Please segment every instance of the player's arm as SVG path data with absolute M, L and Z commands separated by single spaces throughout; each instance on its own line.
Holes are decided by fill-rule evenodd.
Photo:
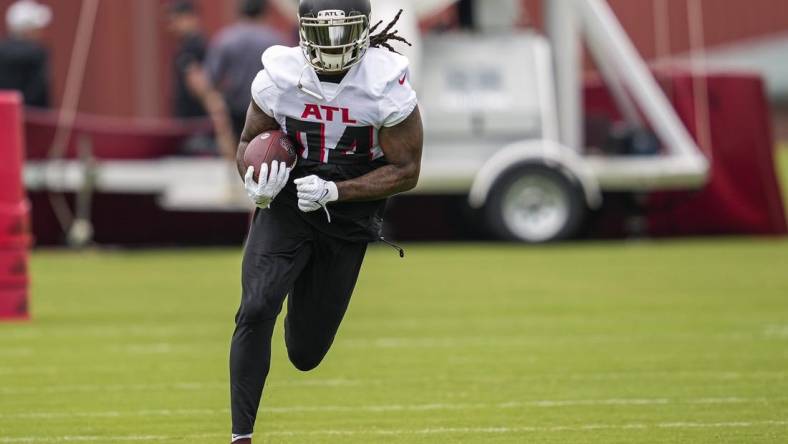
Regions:
M 419 109 L 417 106 L 408 118 L 397 125 L 389 128 L 384 127 L 379 132 L 379 142 L 389 164 L 363 176 L 336 184 L 338 191 L 338 201 L 364 201 L 379 200 L 411 190 L 417 186 L 420 174 L 423 144 L 423 127 Z
M 234 133 L 228 109 L 224 99 L 211 82 L 204 68 L 198 62 L 194 61 L 187 64 L 182 70 L 185 77 L 187 86 L 190 92 L 201 101 L 213 124 L 217 143 L 221 155 L 229 161 L 233 160 L 236 141 L 236 136 Z
M 385 127 L 379 131 L 379 140 L 388 164 L 361 177 L 337 183 L 326 181 L 314 175 L 294 180 L 298 190 L 299 208 L 305 212 L 316 211 L 334 201 L 367 201 L 380 200 L 416 188 L 420 174 L 423 139 L 423 128 L 419 109 L 417 107 L 403 122 L 391 127 Z
M 236 162 L 239 173 L 242 178 L 246 176 L 247 171 L 244 165 L 244 154 L 249 143 L 257 136 L 266 131 L 278 130 L 280 126 L 276 120 L 268 115 L 260 109 L 256 103 L 252 101 L 248 109 L 244 128 L 241 135 L 236 155 Z

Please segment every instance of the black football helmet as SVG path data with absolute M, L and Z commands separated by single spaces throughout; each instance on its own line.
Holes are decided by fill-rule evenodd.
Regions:
M 369 0 L 300 0 L 299 13 L 300 45 L 307 60 L 317 72 L 330 74 L 344 72 L 361 61 L 370 45 L 370 23 L 371 5 Z

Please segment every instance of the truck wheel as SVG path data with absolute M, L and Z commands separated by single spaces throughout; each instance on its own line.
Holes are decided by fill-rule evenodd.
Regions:
M 563 173 L 543 165 L 528 165 L 510 171 L 504 174 L 493 187 L 485 211 L 487 225 L 495 235 L 503 239 L 532 243 L 543 243 L 566 239 L 576 234 L 585 216 L 586 208 L 582 190 L 578 184 L 572 182 Z

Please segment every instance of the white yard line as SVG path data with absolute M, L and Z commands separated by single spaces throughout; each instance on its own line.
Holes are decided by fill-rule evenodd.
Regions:
M 183 383 L 177 384 L 90 384 L 68 385 L 58 385 L 38 387 L 0 387 L 0 395 L 52 394 L 61 393 L 106 392 L 129 392 L 165 390 L 180 391 L 190 391 L 216 389 L 220 387 L 224 388 L 227 384 Z
M 164 441 L 174 439 L 171 437 L 156 435 L 120 436 L 111 437 L 99 436 L 75 436 L 49 437 L 28 437 L 0 438 L 0 443 L 49 443 L 72 442 L 123 442 L 146 441 Z M 220 435 L 217 434 L 213 435 L 200 435 L 188 436 L 192 439 L 197 439 L 213 437 L 217 437 Z
M 188 382 L 173 384 L 93 384 L 59 385 L 36 387 L 0 387 L 0 395 L 52 394 L 59 393 L 110 392 L 185 391 L 190 391 L 224 389 L 228 387 L 228 383 L 222 382 L 213 383 Z M 276 381 L 266 385 L 273 388 L 280 387 L 345 387 L 362 385 L 361 381 L 345 379 L 312 379 L 310 380 Z
M 467 381 L 474 384 L 499 384 L 530 381 L 621 381 L 634 379 L 641 380 L 652 378 L 697 378 L 705 381 L 714 380 L 722 381 L 735 380 L 788 380 L 788 371 L 761 371 L 748 373 L 727 371 L 662 372 L 644 371 L 624 372 L 570 373 L 563 374 L 559 373 L 521 375 L 516 378 L 484 377 L 462 378 L 434 377 L 404 378 L 400 381 L 424 384 L 435 382 Z M 128 392 L 161 390 L 174 391 L 185 391 L 223 389 L 227 387 L 227 383 L 219 381 L 214 383 L 194 382 L 174 384 L 102 384 L 48 385 L 4 387 L 0 377 L 0 395 L 11 395 L 94 392 L 105 391 L 116 392 L 121 391 Z M 271 388 L 284 387 L 350 387 L 377 386 L 390 383 L 381 379 L 306 379 L 282 381 L 273 381 L 266 386 Z M 49 372 L 40 368 L 21 368 L 11 372 L 0 368 L 0 376 L 19 373 L 29 374 L 25 371 L 29 369 L 31 373 L 58 375 L 63 373 L 62 369 L 51 368 Z M 107 373 L 113 373 L 118 368 L 107 368 Z
M 509 427 L 447 427 L 416 429 L 329 430 L 299 431 L 273 431 L 261 435 L 270 437 L 285 436 L 289 437 L 308 436 L 396 436 L 419 435 L 493 435 L 543 433 L 580 432 L 614 430 L 644 430 L 667 429 L 677 430 L 690 429 L 720 429 L 766 427 L 788 427 L 788 420 L 761 421 L 699 422 L 667 422 L 651 424 L 643 423 L 617 424 L 600 424 Z M 106 436 L 68 436 L 52 437 L 28 436 L 0 438 L 1 444 L 29 443 L 92 442 L 115 442 L 192 440 L 227 437 L 228 434 L 215 434 L 171 435 L 135 435 L 110 437 Z
M 354 349 L 363 348 L 372 348 L 376 349 L 385 348 L 393 349 L 406 348 L 445 348 L 503 346 L 523 346 L 535 344 L 554 343 L 562 343 L 604 344 L 613 342 L 618 343 L 633 343 L 645 341 L 643 336 L 633 335 L 629 336 L 617 334 L 576 334 L 563 336 L 557 335 L 546 336 L 538 335 L 497 335 L 481 337 L 477 336 L 427 337 L 389 337 L 346 339 L 339 339 L 335 346 Z M 728 333 L 707 335 L 671 333 L 662 333 L 659 337 L 665 339 L 680 339 L 704 337 L 731 340 L 753 340 L 761 337 L 759 333 L 742 332 L 744 333 Z
M 336 405 L 314 406 L 263 407 L 263 411 L 268 414 L 282 414 L 320 412 L 333 413 L 350 413 L 357 412 L 372 413 L 476 410 L 506 410 L 524 408 L 551 408 L 597 406 L 644 406 L 667 405 L 705 405 L 769 403 L 784 399 L 724 397 L 722 398 L 699 398 L 685 399 L 651 398 L 644 399 L 626 398 L 579 400 L 546 400 L 516 401 L 500 403 L 438 403 L 405 405 L 399 404 L 356 406 L 340 406 Z M 214 416 L 228 413 L 227 409 L 161 409 L 157 410 L 84 412 L 32 412 L 0 414 L 0 420 L 39 419 L 99 418 L 150 417 L 185 416 Z
M 547 341 L 562 344 L 578 344 L 639 343 L 646 339 L 641 335 L 599 334 L 537 335 L 502 334 L 482 337 L 476 336 L 427 337 L 391 336 L 337 339 L 336 346 L 351 349 L 451 348 L 496 346 L 515 347 L 543 344 Z M 70 339 L 97 338 L 101 340 L 96 346 L 103 347 L 107 352 L 134 354 L 156 352 L 163 347 L 170 348 L 177 352 L 189 352 L 202 347 L 193 344 L 194 338 L 200 338 L 202 343 L 217 347 L 227 346 L 220 336 L 206 334 L 202 329 L 191 334 L 187 326 L 180 329 L 151 327 L 149 328 L 121 328 L 110 331 L 94 328 L 76 331 L 58 332 L 59 339 Z M 676 333 L 662 332 L 659 337 L 672 340 L 705 338 L 731 341 L 742 340 L 752 341 L 762 338 L 785 337 L 785 327 L 771 325 L 763 331 L 731 332 L 710 334 Z M 19 331 L 0 337 L 0 344 L 18 344 L 26 340 L 46 337 L 46 332 L 32 331 Z M 103 342 L 109 339 L 117 339 L 110 344 Z

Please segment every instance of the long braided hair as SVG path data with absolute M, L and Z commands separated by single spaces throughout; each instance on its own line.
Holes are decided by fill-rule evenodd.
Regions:
M 388 42 L 391 41 L 398 41 L 406 44 L 409 46 L 413 46 L 410 42 L 402 36 L 398 35 L 398 30 L 391 30 L 398 22 L 404 10 L 400 9 L 394 19 L 380 32 L 370 37 L 370 47 L 383 47 L 394 53 L 401 54 L 393 48 Z M 370 34 L 375 32 L 383 22 L 382 20 L 370 28 Z

